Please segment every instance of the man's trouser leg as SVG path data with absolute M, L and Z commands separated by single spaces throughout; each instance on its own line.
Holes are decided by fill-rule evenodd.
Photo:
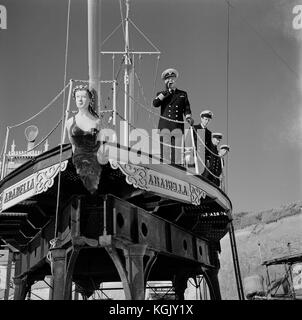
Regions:
M 182 164 L 183 164 L 182 158 L 183 144 L 183 133 L 180 129 L 176 129 L 172 131 L 172 136 L 174 136 L 175 146 L 173 149 L 174 149 L 175 159 L 175 164 L 181 165 Z
M 162 159 L 163 157 L 163 162 L 166 163 L 170 164 L 171 162 L 171 134 L 170 130 L 166 129 L 162 129 L 160 133 L 161 140 L 162 142 L 162 146 L 161 150 L 163 150 L 161 154 Z

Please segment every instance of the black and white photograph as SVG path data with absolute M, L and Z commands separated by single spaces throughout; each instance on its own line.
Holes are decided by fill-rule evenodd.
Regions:
M 200 317 L 205 300 L 251 301 L 302 300 L 302 0 L 0 0 L 0 300 L 79 300 L 103 300 L 105 320 L 116 317 Z

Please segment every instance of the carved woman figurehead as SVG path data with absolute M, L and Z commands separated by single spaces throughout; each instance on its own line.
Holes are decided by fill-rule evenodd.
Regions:
M 93 91 L 94 90 L 88 90 L 90 89 L 86 86 L 82 85 L 78 85 L 73 89 L 73 93 L 72 95 L 77 107 L 79 111 L 83 111 L 86 112 L 86 110 L 93 116 L 97 118 L 99 118 L 97 114 L 94 109 L 95 99 L 95 95 Z

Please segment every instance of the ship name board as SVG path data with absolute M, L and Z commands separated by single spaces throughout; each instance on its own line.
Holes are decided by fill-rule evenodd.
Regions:
M 187 189 L 186 184 L 182 183 L 178 183 L 171 180 L 167 178 L 157 176 L 157 175 L 150 173 L 149 178 L 148 184 L 149 186 L 153 186 L 183 195 L 188 196 L 189 196 L 188 190 Z
M 166 195 L 167 197 L 179 200 L 196 205 L 199 205 L 201 200 L 206 198 L 207 194 L 203 189 L 184 180 L 178 179 L 170 175 L 167 175 L 152 169 L 146 168 L 142 166 L 133 165 L 128 163 L 123 163 L 115 161 L 110 161 L 111 167 L 114 169 L 119 169 L 125 174 L 127 183 L 132 184 L 135 188 L 139 188 L 147 191 L 151 191 L 159 194 Z
M 63 162 L 55 164 L 51 166 L 38 171 L 23 179 L 17 183 L 5 189 L 0 194 L 0 215 L 2 211 L 7 209 L 22 201 L 31 197 L 34 195 L 47 191 L 48 188 L 52 187 L 55 178 L 59 171 L 60 167 L 62 172 L 67 168 L 67 164 L 68 160 L 63 161 Z
M 3 201 L 4 204 L 15 199 L 16 198 L 25 194 L 34 190 L 34 176 L 31 176 L 31 177 L 24 180 L 23 181 L 22 183 L 16 186 L 14 186 L 6 191 L 5 190 L 4 203 Z

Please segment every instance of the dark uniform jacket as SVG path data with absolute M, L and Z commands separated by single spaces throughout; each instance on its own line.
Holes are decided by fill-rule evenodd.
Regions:
M 208 150 L 212 150 L 213 146 L 212 141 L 212 132 L 207 128 L 202 128 L 201 124 L 200 124 L 192 126 L 194 127 L 194 139 L 195 147 L 196 149 L 199 143 L 200 146 L 201 142 L 197 139 L 197 133 L 201 130 L 205 130 L 204 139 L 205 139 L 204 144 L 205 142 L 206 149 L 202 144 L 202 149 L 204 149 L 205 155 L 205 164 L 208 166 L 211 158 L 211 152 Z
M 178 128 L 184 131 L 184 123 L 179 123 L 168 121 L 167 119 L 182 121 L 184 121 L 184 116 L 191 115 L 191 111 L 190 106 L 186 92 L 178 89 L 175 89 L 173 93 L 170 93 L 166 90 L 158 92 L 155 99 L 153 101 L 153 106 L 162 108 L 160 115 L 168 119 L 160 118 L 159 122 L 158 129 L 162 130 L 163 129 L 168 129 L 171 131 Z M 164 99 L 162 100 L 159 99 L 158 96 L 161 93 L 165 95 Z
M 208 169 L 211 171 L 205 170 L 204 173 L 204 177 L 205 177 L 216 184 L 218 186 L 220 186 L 220 180 L 219 178 L 222 172 L 222 165 L 221 158 L 218 154 L 218 150 L 217 146 L 216 146 L 212 144 L 211 151 L 213 152 L 209 154 L 209 156 Z

